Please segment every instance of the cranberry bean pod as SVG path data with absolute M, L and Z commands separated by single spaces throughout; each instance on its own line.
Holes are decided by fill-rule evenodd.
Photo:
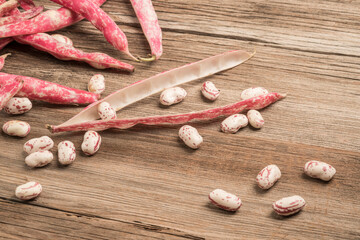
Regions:
M 296 195 L 293 196 L 284 198 L 283 198 L 273 203 L 272 207 L 277 214 L 283 216 L 287 216 L 292 215 L 300 211 L 306 204 L 305 200 L 300 196 Z
M 31 110 L 32 106 L 32 105 L 31 101 L 27 98 L 22 98 L 14 97 L 10 99 L 4 108 L 4 111 L 9 114 L 13 115 L 17 115 L 25 113 Z
M 158 19 L 151 0 L 130 0 L 131 3 L 140 24 L 151 49 L 151 54 L 155 59 L 159 59 L 163 52 L 162 41 L 162 32 L 158 22 Z M 140 59 L 147 61 L 154 59 Z
M 242 203 L 239 197 L 236 196 L 221 189 L 216 189 L 209 194 L 209 199 L 213 204 L 222 209 L 229 211 L 236 211 L 241 207 Z
M 6 60 L 7 56 L 10 56 L 12 54 L 10 53 L 2 55 L 0 57 L 0 72 L 4 66 L 5 62 L 5 58 Z
M 43 7 L 41 5 L 40 7 L 36 7 L 26 11 L 17 13 L 10 16 L 0 18 L 0 26 L 4 25 L 23 21 L 31 18 L 34 17 L 39 14 L 43 11 Z
M 97 132 L 93 131 L 89 131 L 85 133 L 83 142 L 81 146 L 82 151 L 87 155 L 93 155 L 99 150 L 101 143 L 101 137 Z
M 262 128 L 264 124 L 264 120 L 261 114 L 256 110 L 249 110 L 247 114 L 248 119 L 251 126 L 258 129 Z M 259 96 L 263 96 L 265 95 L 261 95 Z
M 42 13 L 31 19 L 22 22 L 5 25 L 0 27 L 0 38 L 15 36 L 23 35 L 27 35 L 39 33 L 55 31 L 64 28 L 80 21 L 85 18 L 67 8 L 63 7 L 56 10 L 49 10 Z M 100 7 L 103 3 L 107 0 L 93 0 L 93 3 Z
M 10 80 L 18 77 L 19 78 L 24 81 L 23 85 L 20 90 L 16 94 L 16 96 L 21 97 L 26 97 L 32 100 L 38 100 L 50 103 L 57 104 L 73 104 L 75 105 L 92 103 L 98 100 L 99 95 L 85 91 L 71 88 L 67 87 L 57 84 L 30 77 L 20 76 L 3 73 L 0 72 L 0 86 L 6 84 Z M 0 101 L 1 104 L 1 98 Z
M 25 162 L 28 166 L 33 168 L 36 167 L 42 167 L 50 163 L 53 159 L 53 155 L 50 151 L 46 150 L 44 151 L 40 151 L 32 153 L 25 158 Z
M 260 96 L 224 106 L 202 111 L 175 115 L 155 116 L 127 119 L 119 119 L 95 121 L 91 121 L 83 123 L 71 124 L 73 125 L 55 126 L 47 125 L 47 127 L 52 133 L 71 131 L 86 131 L 90 130 L 99 131 L 105 130 L 111 128 L 125 129 L 130 128 L 138 124 L 151 125 L 183 124 L 194 120 L 205 121 L 222 116 L 228 116 L 245 110 L 254 109 L 261 109 L 287 96 L 277 93 L 268 93 L 270 94 Z
M 108 42 L 114 46 L 118 50 L 123 52 L 133 59 L 137 61 L 139 60 L 131 54 L 128 49 L 128 43 L 127 39 L 125 35 L 111 18 L 111 17 L 106 14 L 101 8 L 89 0 L 75 0 L 77 1 L 69 0 L 50 0 L 72 10 L 73 11 L 83 16 L 93 24 L 97 29 L 101 31 Z
M 117 117 L 116 112 L 111 106 L 108 102 L 103 102 L 98 105 L 98 112 L 101 119 L 104 120 L 116 119 Z
M 181 102 L 186 97 L 187 93 L 185 90 L 185 89 L 178 87 L 173 87 L 175 88 L 170 88 L 163 91 L 160 96 L 160 103 L 163 105 L 169 106 Z
M 268 189 L 272 187 L 281 177 L 281 172 L 279 168 L 275 165 L 269 165 L 267 166 L 259 172 L 256 178 L 256 181 L 259 187 L 263 189 Z
M 241 50 L 236 50 L 213 56 L 203 60 L 193 63 L 165 72 L 156 75 L 147 79 L 139 81 L 115 92 L 93 104 L 88 106 L 78 114 L 69 120 L 61 124 L 60 126 L 65 126 L 95 120 L 99 118 L 97 111 L 97 105 L 104 101 L 108 102 L 117 111 L 133 103 L 143 99 L 149 96 L 169 88 L 217 73 L 234 67 L 244 62 L 253 56 L 253 55 Z
M 22 89 L 24 82 L 23 78 L 14 75 L 7 78 L 6 81 L 0 81 L 0 110 L 2 110 L 6 105 L 10 99 Z
M 254 88 L 249 88 L 242 91 L 241 95 L 241 99 L 245 100 L 250 98 L 266 94 L 270 93 L 264 88 L 262 87 L 252 87 Z
M 40 183 L 32 181 L 33 182 L 28 182 L 24 184 L 17 187 L 15 191 L 15 196 L 21 200 L 28 200 L 33 199 L 39 196 L 42 191 L 42 187 Z
M 332 179 L 336 172 L 336 169 L 332 166 L 324 162 L 316 161 L 313 160 L 306 163 L 304 167 L 304 173 L 309 176 L 313 178 L 317 178 L 322 180 L 325 181 L 329 181 Z
M 4 38 L 0 39 L 0 50 L 1 50 L 7 45 L 13 41 L 13 38 L 9 37 L 8 38 Z M 0 69 L 1 70 L 3 66 L 1 66 Z
M 54 146 L 54 143 L 52 139 L 47 136 L 43 136 L 39 138 L 34 138 L 29 140 L 24 144 L 23 149 L 26 153 L 30 154 L 35 152 L 49 150 Z
M 12 120 L 5 123 L 2 128 L 3 132 L 7 134 L 7 135 L 21 137 L 26 137 L 30 132 L 31 128 L 29 124 L 27 122 L 15 120 Z
M 188 125 L 183 125 L 179 130 L 179 136 L 187 146 L 193 149 L 198 149 L 202 143 L 203 141 L 203 140 L 202 136 L 198 133 L 197 129 L 193 127 Z
M 48 53 L 61 60 L 66 60 L 83 61 L 95 68 L 102 69 L 110 68 L 114 68 L 132 72 L 134 71 L 134 67 L 130 64 L 124 63 L 107 55 L 103 53 L 87 53 L 73 47 L 68 44 L 63 43 L 55 39 L 49 35 L 45 33 L 37 33 L 39 34 L 17 37 L 13 37 L 17 42 L 30 45 L 37 49 Z
M 97 94 L 101 94 L 105 89 L 105 80 L 104 76 L 100 74 L 95 74 L 97 75 L 92 76 L 88 84 L 88 91 Z
M 239 129 L 244 127 L 248 125 L 248 118 L 243 114 L 234 114 L 225 119 L 221 124 L 221 130 L 225 133 L 236 133 Z
M 68 165 L 75 161 L 76 157 L 76 152 L 74 144 L 70 141 L 63 141 L 58 144 L 58 161 L 63 165 Z
M 205 82 L 204 82 L 201 88 L 202 95 L 206 98 L 213 101 L 217 99 L 220 94 L 220 92 L 212 82 L 208 81 L 207 81 Z

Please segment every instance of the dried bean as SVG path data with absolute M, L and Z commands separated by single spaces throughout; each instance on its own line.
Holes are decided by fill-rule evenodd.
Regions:
M 5 133 L 11 136 L 23 137 L 27 136 L 30 132 L 31 128 L 29 124 L 27 122 L 15 120 L 12 120 L 5 123 L 2 128 L 4 133 Z

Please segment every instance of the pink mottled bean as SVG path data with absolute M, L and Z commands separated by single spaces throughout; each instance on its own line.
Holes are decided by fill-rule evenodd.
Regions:
M 305 200 L 300 196 L 296 195 L 293 196 L 284 198 L 283 198 L 273 203 L 272 207 L 277 214 L 283 216 L 287 216 L 292 215 L 300 211 L 306 204 Z
M 16 97 L 14 97 L 10 99 L 4 108 L 4 111 L 9 114 L 13 115 L 17 115 L 25 113 L 31 110 L 32 106 L 32 105 L 31 101 L 27 98 L 26 97 L 22 98 Z
M 207 82 L 204 82 L 201 88 L 201 91 L 204 97 L 208 99 L 213 101 L 217 99 L 220 94 L 220 92 L 212 82 L 209 81 L 205 81 Z
M 187 146 L 193 149 L 198 149 L 202 143 L 203 141 L 203 140 L 202 136 L 198 133 L 197 129 L 193 127 L 188 125 L 183 125 L 179 130 L 179 136 L 184 142 Z
M 177 87 L 173 87 L 175 88 L 170 88 L 163 91 L 160 96 L 160 103 L 168 106 L 179 103 L 179 102 L 183 101 L 187 94 L 187 93 L 183 88 Z
M 40 151 L 32 153 L 25 158 L 25 162 L 28 166 L 33 168 L 36 167 L 42 167 L 50 163 L 53 159 L 53 155 L 50 151 L 46 150 L 44 151 Z
M 209 194 L 209 199 L 213 204 L 222 209 L 229 211 L 236 211 L 241 207 L 242 203 L 242 202 L 239 197 L 236 196 L 221 189 L 216 189 Z
M 111 106 L 108 102 L 103 102 L 98 105 L 98 113 L 101 119 L 104 120 L 116 119 L 117 117 L 116 112 Z
M 58 144 L 58 161 L 63 165 L 68 165 L 75 161 L 76 157 L 76 152 L 74 144 L 70 141 L 63 141 Z
M 29 124 L 27 122 L 15 120 L 12 120 L 5 123 L 2 128 L 3 132 L 7 134 L 7 135 L 21 137 L 26 137 L 30 132 L 31 128 Z
M 17 187 L 15 191 L 15 196 L 21 200 L 28 200 L 33 199 L 39 196 L 42 191 L 42 187 L 40 183 L 32 181 L 31 181 Z
M 261 114 L 256 110 L 249 110 L 247 114 L 248 119 L 251 126 L 258 129 L 262 128 L 264 124 L 264 120 Z
M 225 133 L 236 133 L 239 129 L 244 127 L 248 125 L 248 118 L 243 114 L 234 114 L 225 119 L 221 124 L 221 130 Z
M 275 165 L 269 165 L 267 166 L 259 172 L 256 178 L 256 181 L 259 187 L 263 189 L 268 189 L 272 187 L 281 177 L 281 172 L 279 168 Z
M 100 74 L 95 74 L 97 75 L 92 76 L 88 84 L 88 91 L 97 94 L 101 94 L 105 89 L 105 80 L 104 76 Z
M 261 87 L 252 87 L 254 88 L 249 88 L 242 91 L 241 95 L 241 99 L 245 100 L 251 98 L 266 94 L 270 93 L 265 88 Z
M 317 178 L 322 180 L 325 181 L 329 181 L 332 179 L 336 172 L 336 169 L 332 166 L 324 162 L 316 161 L 313 160 L 306 163 L 304 167 L 304 173 L 309 176 L 313 178 Z
M 81 146 L 82 151 L 87 155 L 93 155 L 99 150 L 101 143 L 101 137 L 97 132 L 93 131 L 89 131 L 85 133 L 83 142 Z
M 39 138 L 34 138 L 29 140 L 24 144 L 23 149 L 27 154 L 29 154 L 40 151 L 50 150 L 54 145 L 54 143 L 52 139 L 47 136 L 43 136 Z

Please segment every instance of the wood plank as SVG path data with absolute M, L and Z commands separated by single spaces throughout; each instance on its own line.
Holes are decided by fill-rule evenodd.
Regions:
M 256 48 L 257 54 L 249 61 L 238 67 L 205 79 L 214 82 L 222 91 L 220 98 L 213 103 L 205 102 L 198 91 L 204 79 L 183 85 L 189 94 L 185 101 L 169 108 L 159 108 L 157 94 L 119 111 L 119 117 L 129 117 L 188 112 L 227 104 L 238 100 L 242 90 L 252 86 L 262 86 L 272 91 L 287 92 L 289 97 L 261 111 L 266 121 L 264 128 L 258 131 L 248 127 L 233 135 L 219 133 L 219 119 L 205 123 L 192 123 L 204 137 L 204 145 L 197 151 L 187 149 L 178 138 L 177 131 L 180 126 L 166 127 L 148 127 L 138 126 L 126 131 L 110 130 L 102 132 L 103 144 L 96 156 L 88 157 L 79 152 L 83 133 L 68 133 L 51 135 L 56 144 L 63 140 L 72 140 L 77 148 L 77 161 L 69 167 L 60 167 L 55 161 L 48 167 L 30 170 L 24 164 L 23 143 L 31 138 L 50 134 L 43 126 L 47 123 L 58 124 L 68 119 L 82 108 L 58 106 L 35 102 L 33 110 L 21 116 L 10 116 L 0 112 L 0 125 L 11 119 L 27 120 L 32 126 L 31 135 L 21 140 L 1 134 L 0 157 L 0 213 L 0 237 L 18 239 L 25 237 L 43 239 L 75 238 L 94 239 L 144 239 L 144 236 L 163 239 L 180 238 L 200 239 L 356 239 L 360 236 L 359 221 L 360 208 L 358 202 L 360 190 L 359 170 L 360 164 L 360 117 L 358 113 L 360 84 L 360 32 L 358 8 L 360 2 L 348 1 L 285 1 L 281 0 L 259 1 L 183 1 L 153 0 L 164 34 L 164 55 L 159 61 L 152 63 L 134 63 L 137 69 L 133 75 L 111 70 L 96 70 L 82 63 L 60 61 L 45 53 L 14 43 L 1 51 L 14 53 L 7 61 L 3 71 L 8 73 L 31 76 L 86 90 L 87 81 L 93 74 L 100 73 L 106 77 L 107 85 L 105 95 L 134 82 L 164 71 L 229 50 L 242 48 L 251 51 Z M 130 49 L 134 54 L 145 55 L 150 51 L 128 1 L 108 1 L 103 7 L 123 29 L 129 40 Z M 78 48 L 88 51 L 102 51 L 120 59 L 124 55 L 116 51 L 90 23 L 83 21 L 58 32 L 71 37 Z M 207 199 L 208 192 L 219 187 L 240 196 L 244 204 L 237 214 L 230 214 L 212 206 Z M 296 194 L 303 196 L 308 204 L 301 213 L 289 218 L 278 217 L 272 212 L 271 203 L 280 198 Z M 302 175 L 303 163 L 313 159 L 330 163 L 338 170 L 332 182 L 326 183 Z M 264 192 L 258 189 L 254 181 L 256 175 L 265 165 L 276 163 L 282 171 L 283 177 L 271 190 Z M 19 203 L 13 194 L 15 187 L 27 179 L 39 181 L 45 189 L 40 197 L 28 203 Z M 38 2 L 51 9 L 56 7 L 52 2 L 42 0 Z M 17 232 L 24 232 L 25 236 L 16 236 Z

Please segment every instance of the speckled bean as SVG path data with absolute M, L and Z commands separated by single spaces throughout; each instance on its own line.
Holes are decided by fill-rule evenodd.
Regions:
M 101 119 L 104 120 L 116 119 L 117 117 L 116 112 L 111 106 L 108 102 L 103 102 L 98 105 L 98 113 Z
M 97 94 L 101 94 L 105 89 L 105 80 L 104 76 L 100 74 L 95 74 L 97 75 L 92 76 L 88 84 L 88 91 Z
M 75 161 L 76 155 L 76 150 L 74 144 L 70 141 L 63 141 L 58 144 L 58 161 L 63 165 L 68 165 Z
M 296 195 L 293 196 L 284 198 L 283 198 L 275 202 L 274 202 L 272 206 L 274 210 L 278 215 L 287 216 L 292 215 L 300 211 L 306 204 L 305 200 L 300 196 Z
M 281 178 L 281 172 L 279 168 L 275 165 L 269 165 L 267 166 L 259 172 L 256 178 L 256 181 L 259 187 L 263 189 L 268 189 L 272 187 L 276 182 L 278 180 Z
M 256 110 L 249 110 L 247 113 L 247 115 L 249 122 L 251 126 L 258 129 L 262 128 L 264 124 L 264 120 L 261 114 Z
M 31 128 L 29 124 L 27 122 L 15 120 L 12 120 L 5 123 L 2 128 L 3 132 L 11 136 L 23 137 L 27 136 L 30 132 Z
M 216 189 L 209 194 L 209 198 L 212 203 L 218 207 L 225 210 L 230 211 L 236 211 L 241 207 L 242 203 L 239 197 L 236 196 L 221 189 Z
M 225 119 L 221 124 L 221 130 L 226 133 L 236 133 L 239 129 L 244 127 L 248 125 L 248 118 L 243 114 L 234 114 Z
M 313 178 L 317 178 L 322 180 L 325 181 L 329 181 L 332 179 L 336 172 L 336 169 L 332 166 L 324 162 L 316 161 L 310 161 L 305 164 L 304 169 L 305 174 Z
M 50 151 L 46 150 L 44 151 L 40 151 L 32 153 L 25 158 L 25 163 L 30 167 L 42 167 L 50 163 L 53 159 L 53 155 Z
M 39 138 L 35 138 L 31 139 L 25 143 L 23 147 L 24 151 L 28 153 L 29 154 L 39 151 L 49 150 L 54 146 L 54 142 L 53 141 L 50 137 L 46 136 L 43 136 Z
M 256 97 L 262 95 L 270 93 L 265 88 L 261 87 L 252 87 L 254 88 L 249 88 L 242 91 L 241 95 L 241 99 L 244 100 L 254 97 Z
M 93 155 L 99 150 L 101 143 L 101 137 L 97 132 L 93 131 L 89 131 L 85 133 L 83 142 L 81 146 L 82 151 L 87 155 Z
M 203 141 L 203 140 L 202 136 L 198 133 L 197 129 L 193 127 L 188 125 L 183 125 L 179 130 L 179 137 L 183 140 L 186 145 L 193 149 L 195 149 L 199 148 Z
M 216 87 L 211 81 L 208 81 L 204 82 L 201 88 L 201 91 L 204 97 L 208 99 L 213 101 L 217 99 L 220 94 L 220 92 Z
M 15 191 L 15 196 L 21 200 L 28 200 L 33 199 L 39 196 L 42 191 L 42 187 L 40 183 L 32 181 L 31 181 L 17 187 Z
M 22 114 L 31 110 L 32 106 L 32 105 L 31 101 L 27 98 L 26 97 L 22 98 L 18 97 L 14 97 L 10 99 L 4 108 L 4 111 L 9 114 L 15 115 Z
M 170 105 L 176 104 L 184 100 L 184 99 L 187 95 L 187 93 L 185 90 L 185 89 L 178 87 L 173 87 L 175 88 L 170 88 L 163 91 L 160 96 L 160 102 L 161 104 L 169 106 Z

